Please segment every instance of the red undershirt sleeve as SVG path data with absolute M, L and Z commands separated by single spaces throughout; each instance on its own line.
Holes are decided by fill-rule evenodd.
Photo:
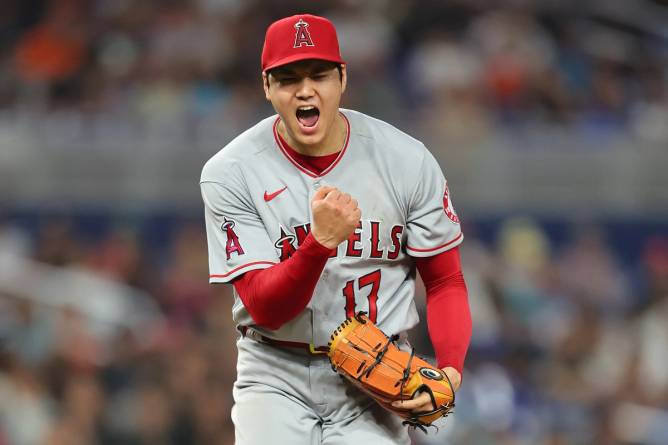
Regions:
M 426 290 L 428 331 L 436 356 L 438 366 L 442 368 L 450 366 L 462 373 L 465 357 L 470 341 L 472 324 L 467 291 L 461 268 L 459 248 L 457 247 L 440 254 L 429 257 L 415 257 L 417 269 L 425 284 Z
M 257 325 L 275 330 L 294 318 L 305 308 L 312 296 L 313 292 L 332 250 L 321 245 L 310 233 L 290 258 L 280 263 L 265 269 L 249 271 L 233 281 L 233 285 L 245 307 Z

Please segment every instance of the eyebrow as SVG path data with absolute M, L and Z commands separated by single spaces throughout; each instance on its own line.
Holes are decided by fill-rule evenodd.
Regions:
M 337 67 L 333 66 L 330 66 L 324 63 L 314 62 L 316 63 L 305 65 L 303 70 L 299 69 L 297 70 L 285 67 L 280 67 L 269 73 L 274 76 L 295 76 L 299 75 L 299 72 L 303 72 L 307 75 L 311 75 L 320 73 L 328 71 Z
M 293 76 L 297 74 L 296 71 L 284 68 L 278 68 L 269 73 L 274 77 L 281 76 Z

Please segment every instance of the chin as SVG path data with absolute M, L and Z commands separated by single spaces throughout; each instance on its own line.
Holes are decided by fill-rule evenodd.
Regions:
M 305 135 L 301 133 L 297 133 L 296 142 L 303 146 L 316 146 L 321 143 L 324 139 L 323 135 L 318 134 L 310 135 Z

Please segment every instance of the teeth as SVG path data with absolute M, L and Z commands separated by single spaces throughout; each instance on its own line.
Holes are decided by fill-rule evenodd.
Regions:
M 300 106 L 298 109 L 301 111 L 308 111 L 316 108 L 313 106 Z

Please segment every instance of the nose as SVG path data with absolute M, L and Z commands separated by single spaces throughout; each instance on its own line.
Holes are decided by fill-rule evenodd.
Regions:
M 309 77 L 305 77 L 301 82 L 298 89 L 296 93 L 297 99 L 307 99 L 313 96 L 315 93 L 313 82 Z

